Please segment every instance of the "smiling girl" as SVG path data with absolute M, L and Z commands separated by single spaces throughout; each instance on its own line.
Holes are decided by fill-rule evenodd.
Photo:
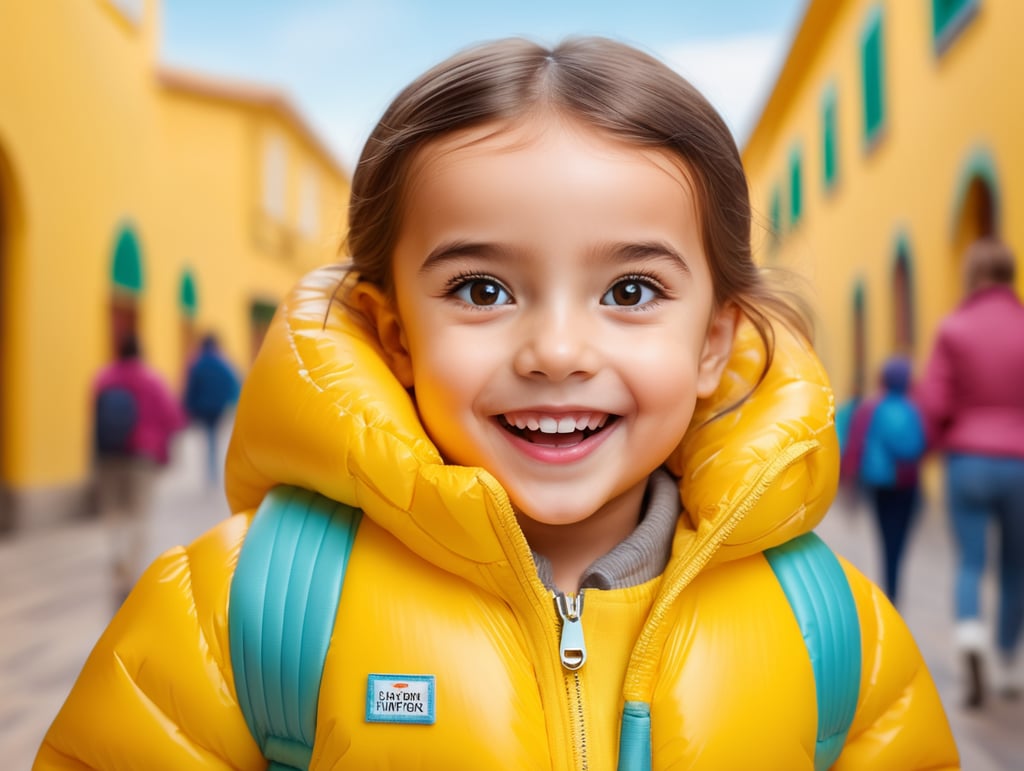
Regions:
M 236 515 L 188 547 L 169 551 L 154 564 L 102 638 L 40 751 L 37 767 L 261 768 L 269 756 L 282 768 L 574 769 L 957 769 L 957 753 L 936 690 L 906 627 L 877 587 L 830 553 L 797 576 L 797 589 L 827 600 L 809 628 L 800 617 L 774 556 L 806 543 L 835 492 L 838 459 L 832 395 L 799 313 L 767 285 L 751 257 L 749 193 L 735 143 L 717 113 L 685 80 L 634 48 L 602 39 L 580 39 L 549 50 L 521 39 L 496 42 L 461 53 L 422 76 L 397 97 L 370 137 L 354 175 L 348 243 L 352 265 L 310 274 L 283 304 L 243 390 L 227 468 L 228 495 Z M 328 615 L 334 622 L 302 752 L 263 725 L 247 684 L 269 656 L 246 657 L 229 618 L 246 595 L 235 569 L 283 494 L 305 502 L 311 521 L 338 508 L 358 511 L 338 606 L 312 601 L 298 617 L 279 612 L 268 594 L 262 624 L 298 634 L 287 619 Z M 831 721 L 832 676 L 804 638 L 821 634 L 852 654 L 849 719 Z M 301 678 L 285 674 L 257 689 L 292 699 Z M 285 553 L 290 579 L 308 569 L 307 558 L 275 548 L 267 563 Z M 833 590 L 848 598 L 852 624 L 828 612 Z M 96 715 L 99 702 L 119 717 L 116 725 Z

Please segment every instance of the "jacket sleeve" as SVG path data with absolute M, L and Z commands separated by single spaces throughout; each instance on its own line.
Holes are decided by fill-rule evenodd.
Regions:
M 960 769 L 959 755 L 948 720 L 935 685 L 911 633 L 898 613 L 882 592 L 847 562 L 841 559 L 857 604 L 862 638 L 861 686 L 856 714 L 843 751 L 832 771 L 865 771 L 869 769 L 899 769 L 903 771 L 952 771 Z
M 230 579 L 249 520 L 245 515 L 229 518 L 187 547 L 176 547 L 164 553 L 147 570 L 95 646 L 39 749 L 33 769 L 264 769 L 266 765 L 237 704 L 230 660 L 227 627 L 227 601 Z

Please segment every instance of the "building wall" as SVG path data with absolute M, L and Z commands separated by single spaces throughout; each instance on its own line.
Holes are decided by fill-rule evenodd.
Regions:
M 127 220 L 148 224 L 154 215 L 147 180 L 151 175 L 155 112 L 154 89 L 146 75 L 152 57 L 158 20 L 155 6 L 147 6 L 141 24 L 131 23 L 104 0 L 72 3 L 9 3 L 5 8 L 0 37 L 0 149 L 11 171 L 5 196 L 17 202 L 20 237 L 4 249 L 3 318 L 2 476 L 6 486 L 59 486 L 83 475 L 87 430 L 81 419 L 92 369 L 107 355 L 101 330 L 106 320 L 94 302 L 105 286 L 107 263 L 118 223 Z
M 250 307 L 253 300 L 276 306 L 298 276 L 319 265 L 336 260 L 339 241 L 343 235 L 348 188 L 344 174 L 281 115 L 260 104 L 210 96 L 177 88 L 165 88 L 161 101 L 161 129 L 164 135 L 161 178 L 168 180 L 161 188 L 161 208 L 168 214 L 160 224 L 160 242 L 169 262 L 194 274 L 199 300 L 196 322 L 197 331 L 216 331 L 231 359 L 246 366 L 253 354 L 250 331 Z M 279 217 L 266 213 L 263 200 L 267 142 L 279 141 L 284 152 L 284 213 Z M 317 180 L 317 230 L 305 233 L 300 224 L 303 176 L 311 172 Z
M 1016 33 L 1024 21 L 1024 5 L 1013 0 L 980 0 L 961 32 L 943 52 L 937 54 L 932 39 L 932 0 L 813 0 L 796 37 L 789 58 L 743 153 L 759 222 L 754 234 L 760 260 L 793 268 L 809 276 L 809 292 L 818 314 L 818 347 L 840 399 L 850 395 L 854 385 L 853 298 L 858 285 L 863 289 L 866 325 L 866 386 L 871 387 L 881 361 L 899 346 L 894 339 L 893 271 L 898 250 L 908 255 L 913 339 L 909 354 L 921 365 L 926 356 L 937 322 L 960 298 L 959 262 L 965 242 L 958 230 L 967 178 L 978 169 L 995 182 L 1000 233 L 1017 251 L 1024 249 L 1024 145 L 1018 140 L 1024 130 L 1024 82 L 1017 76 L 1024 64 Z M 861 42 L 868 26 L 880 14 L 882 22 L 885 122 L 873 144 L 865 141 Z M 823 181 L 822 102 L 829 88 L 836 96 L 839 152 L 837 183 L 827 191 Z M 798 224 L 789 223 L 789 162 L 796 148 L 802 157 L 803 212 Z M 770 230 L 772 194 L 781 189 L 783 214 L 778 244 L 773 246 Z
M 348 192 L 344 171 L 326 154 L 282 98 L 240 94 L 221 100 L 172 93 L 162 80 L 155 58 L 160 31 L 160 0 L 78 0 L 74 2 L 6 3 L 0 28 L 0 429 L 0 531 L 59 519 L 83 510 L 88 499 L 91 459 L 91 379 L 112 356 L 113 257 L 119 234 L 128 227 L 137 237 L 142 257 L 142 288 L 135 298 L 140 338 L 147 360 L 179 388 L 190 342 L 184 332 L 218 331 L 232 360 L 245 372 L 252 355 L 250 303 L 257 296 L 270 307 L 312 266 L 334 260 Z M 267 131 L 281 135 L 287 150 L 287 216 L 279 228 L 291 235 L 287 251 L 267 246 L 257 227 L 263 159 L 259 136 Z M 320 181 L 320 229 L 314 233 L 291 232 L 300 183 L 292 183 L 293 165 L 315 167 Z M 193 277 L 199 300 L 191 322 L 182 305 L 182 278 L 187 270 Z

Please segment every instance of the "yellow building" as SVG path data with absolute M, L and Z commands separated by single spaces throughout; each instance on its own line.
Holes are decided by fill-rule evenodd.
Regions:
M 965 245 L 979 234 L 999 234 L 1024 258 L 1024 52 L 1017 35 L 1024 26 L 1024 4 L 1015 0 L 811 0 L 775 85 L 743 150 L 756 213 L 755 244 L 761 261 L 793 268 L 809 277 L 811 298 L 819 315 L 817 345 L 841 401 L 859 389 L 872 390 L 881 361 L 894 352 L 908 353 L 920 368 L 926 358 L 937 323 L 961 299 L 960 263 Z
M 82 510 L 87 498 L 91 449 L 90 379 L 110 359 L 118 336 L 137 331 L 147 359 L 177 388 L 198 335 L 216 331 L 228 356 L 244 373 L 276 304 L 297 277 L 315 265 L 336 259 L 348 193 L 348 176 L 282 95 L 268 89 L 224 82 L 162 68 L 157 61 L 160 20 L 160 0 L 67 0 L 59 2 L 6 3 L 0 30 L 0 529 L 36 524 Z

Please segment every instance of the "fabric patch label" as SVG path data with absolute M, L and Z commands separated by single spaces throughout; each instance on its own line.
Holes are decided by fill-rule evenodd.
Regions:
M 432 725 L 435 721 L 435 675 L 384 674 L 369 674 L 368 679 L 366 703 L 366 722 L 407 723 Z

